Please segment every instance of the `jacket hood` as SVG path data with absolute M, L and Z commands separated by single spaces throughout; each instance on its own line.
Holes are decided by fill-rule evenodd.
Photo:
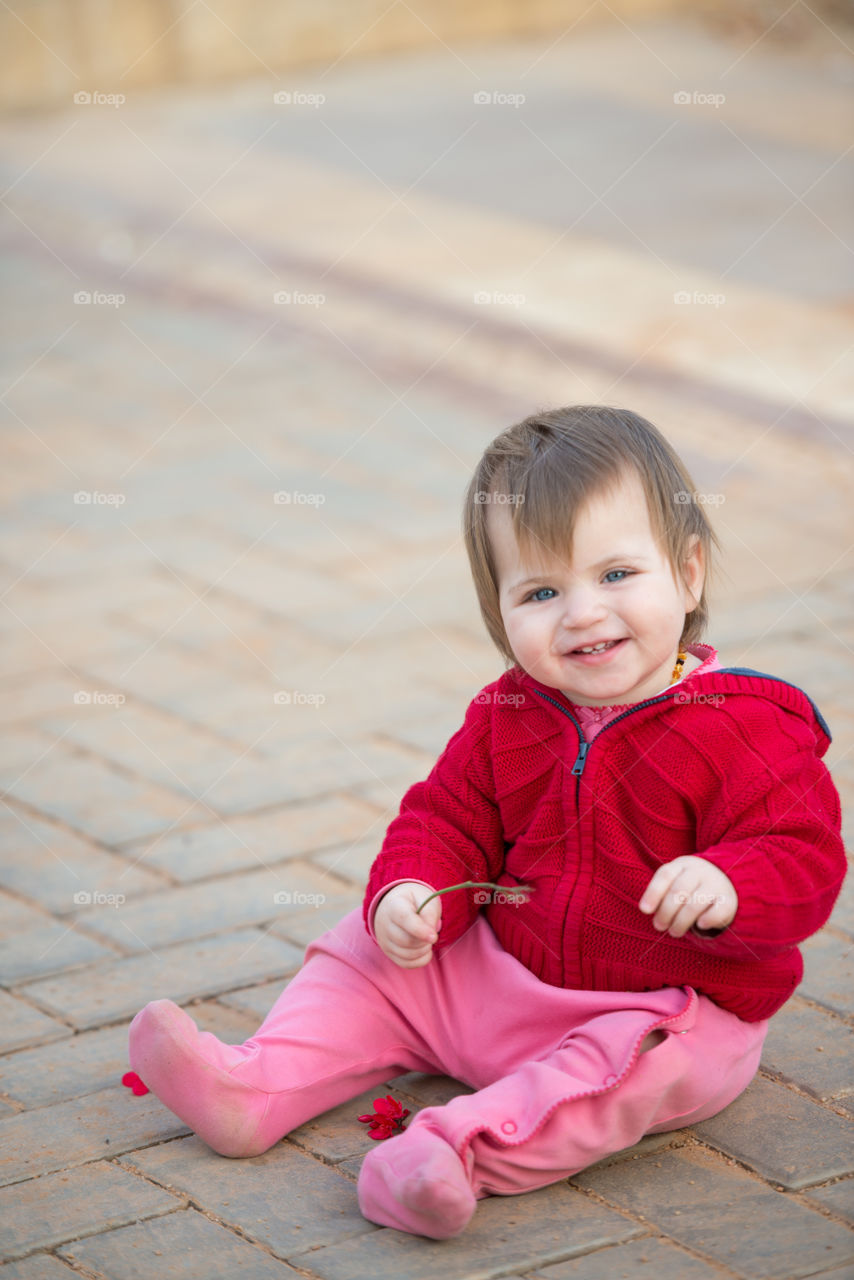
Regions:
M 731 695 L 743 693 L 773 701 L 801 719 L 809 726 L 816 740 L 816 753 L 820 758 L 825 754 L 832 740 L 830 729 L 816 704 L 802 688 L 777 676 L 746 667 L 725 667 L 702 674 L 696 682 L 696 693 L 701 689 L 704 697 L 719 693 Z M 560 691 L 535 679 L 518 667 L 506 673 L 501 680 L 512 680 L 514 687 L 528 690 L 537 689 L 552 699 L 564 700 L 568 705 L 571 701 Z M 683 682 L 644 702 L 651 704 L 670 699 L 676 701 L 691 687 L 692 673 Z M 541 705 L 541 699 L 537 698 L 536 703 Z

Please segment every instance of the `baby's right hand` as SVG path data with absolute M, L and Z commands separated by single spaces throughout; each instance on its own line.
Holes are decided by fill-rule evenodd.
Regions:
M 415 882 L 404 882 L 393 887 L 381 899 L 374 916 L 373 927 L 378 942 L 384 954 L 401 967 L 420 967 L 431 962 L 433 945 L 437 940 L 441 922 L 441 898 L 433 898 L 419 914 L 415 910 L 430 894 L 431 890 L 423 884 Z

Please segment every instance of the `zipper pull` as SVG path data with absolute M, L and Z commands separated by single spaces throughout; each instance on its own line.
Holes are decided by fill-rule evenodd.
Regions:
M 583 771 L 587 753 L 590 744 L 586 740 L 582 740 L 579 744 L 579 753 L 571 771 L 573 776 L 579 777 Z

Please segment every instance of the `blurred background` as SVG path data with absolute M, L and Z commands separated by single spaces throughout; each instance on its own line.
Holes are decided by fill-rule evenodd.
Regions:
M 504 669 L 481 624 L 460 532 L 460 500 L 485 444 L 534 409 L 589 402 L 628 406 L 653 420 L 685 459 L 725 550 L 712 582 L 709 635 L 723 662 L 773 673 L 806 689 L 831 725 L 827 759 L 849 815 L 854 797 L 854 386 L 853 254 L 854 14 L 847 2 L 663 0 L 311 0 L 13 0 L 0 6 L 0 260 L 2 264 L 0 599 L 0 924 L 1 1090 L 12 1181 L 175 1136 L 155 1103 L 131 1133 L 121 1086 L 128 1018 L 154 995 L 194 1002 L 201 1025 L 235 1041 L 249 1034 L 311 939 L 361 900 L 366 874 L 407 786 L 427 774 L 476 692 Z M 734 1131 L 705 1125 L 701 1138 L 766 1178 L 765 1199 L 852 1171 L 839 1130 L 849 1100 L 854 902 L 846 887 L 829 925 L 805 945 L 805 983 L 780 1016 Z M 702 1248 L 730 1274 L 813 1274 L 837 1263 L 836 1186 L 814 1208 L 785 1205 L 787 1231 L 712 1232 Z M 63 1101 L 90 1095 L 105 1136 L 80 1154 L 86 1127 Z M 495 1274 L 507 1267 L 498 1231 Z
M 1 121 L 5 429 L 2 640 L 10 671 L 3 714 L 20 736 L 3 781 L 11 795 L 115 848 L 176 821 L 114 814 L 86 798 L 115 783 L 153 782 L 165 795 L 205 796 L 179 827 L 329 789 L 330 774 L 386 813 L 454 731 L 466 698 L 501 669 L 479 619 L 459 531 L 459 500 L 484 444 L 533 408 L 592 401 L 627 405 L 653 419 L 683 454 L 727 551 L 713 580 L 711 641 L 728 661 L 770 670 L 805 686 L 835 724 L 840 782 L 854 779 L 851 677 L 852 245 L 853 12 L 839 3 L 688 4 L 653 2 L 286 5 L 215 0 L 66 3 L 36 0 L 1 11 L 6 116 Z M 80 783 L 56 793 L 49 771 L 70 767 Z
M 726 661 L 767 669 L 806 687 L 833 723 L 840 784 L 851 784 L 852 342 L 853 13 L 840 4 L 535 3 L 277 5 L 216 0 L 67 3 L 36 0 L 1 11 L 6 115 L 0 121 L 2 170 L 4 497 L 2 642 L 9 669 L 2 714 L 18 736 L 2 781 L 11 797 L 110 847 L 344 786 L 384 816 L 454 732 L 466 699 L 501 669 L 480 622 L 459 532 L 459 501 L 481 449 L 499 430 L 536 408 L 587 401 L 628 405 L 654 420 L 685 457 L 727 552 L 713 580 L 711 640 Z M 117 781 L 140 792 L 140 811 L 107 801 Z M 194 798 L 189 814 L 174 814 L 175 795 Z

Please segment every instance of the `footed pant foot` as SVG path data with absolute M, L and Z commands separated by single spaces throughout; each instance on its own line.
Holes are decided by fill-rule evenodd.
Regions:
M 451 1238 L 464 1230 L 476 1209 L 476 1200 L 462 1162 L 452 1147 L 429 1128 L 413 1126 L 402 1134 L 386 1140 L 368 1153 L 363 1162 L 358 1182 L 358 1198 L 361 1212 L 369 1221 L 435 1239 Z
M 247 1053 L 236 1046 L 225 1045 L 210 1033 L 200 1032 L 191 1017 L 169 999 L 148 1003 L 134 1018 L 129 1028 L 129 1062 L 149 1090 L 218 1154 L 233 1157 L 246 1157 L 260 1154 L 278 1141 L 282 1134 L 264 1132 L 263 1122 L 267 1112 L 270 1095 L 232 1078 L 230 1072 L 247 1058 Z

